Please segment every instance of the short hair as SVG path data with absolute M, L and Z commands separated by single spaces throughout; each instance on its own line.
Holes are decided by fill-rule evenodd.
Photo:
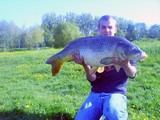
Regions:
M 100 26 L 100 21 L 103 20 L 108 21 L 109 19 L 113 19 L 115 22 L 116 27 L 117 27 L 117 23 L 114 17 L 110 15 L 105 15 L 101 17 L 98 22 L 98 29 Z

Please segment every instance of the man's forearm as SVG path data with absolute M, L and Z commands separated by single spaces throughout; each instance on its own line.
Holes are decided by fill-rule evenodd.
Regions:
M 96 78 L 95 72 L 98 70 L 94 68 L 92 68 L 89 66 L 85 64 L 86 65 L 83 65 L 86 75 L 86 78 L 90 81 L 94 81 Z

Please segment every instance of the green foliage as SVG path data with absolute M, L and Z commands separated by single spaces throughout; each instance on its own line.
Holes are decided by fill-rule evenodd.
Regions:
M 51 77 L 51 66 L 46 64 L 45 65 L 45 60 L 52 55 L 60 51 L 62 49 L 46 49 L 42 50 L 23 51 L 11 52 L 4 52 L 0 53 L 0 67 L 1 65 L 0 74 L 0 119 L 3 120 L 58 120 L 62 119 L 67 120 L 73 120 L 74 116 L 85 99 L 90 91 L 90 83 L 86 80 L 84 71 L 82 66 L 78 65 L 73 62 L 68 62 L 64 64 L 59 74 L 55 77 Z M 159 100 L 160 86 L 160 82 L 159 78 L 160 74 L 160 41 L 144 41 L 135 41 L 134 43 L 136 44 L 148 54 L 148 58 L 142 62 L 138 62 L 137 65 L 138 73 L 135 79 L 130 79 L 128 85 L 128 104 L 129 120 L 160 120 L 160 105 Z
M 127 34 L 125 35 L 126 39 L 129 39 L 127 40 L 132 41 L 136 39 L 135 28 L 134 24 L 131 22 L 128 24 L 127 30 Z
M 4 49 L 2 50 L 8 49 L 12 50 L 14 48 L 18 45 L 19 39 L 18 41 L 19 29 L 13 22 L 1 21 L 0 22 L 0 48 Z
M 63 22 L 59 23 L 56 27 L 55 25 L 54 32 L 54 39 L 55 39 L 54 43 L 54 47 L 57 48 L 63 47 L 69 42 L 72 40 L 76 39 L 76 38 L 80 37 L 80 33 L 79 29 L 76 25 L 69 22 Z
M 155 39 L 155 38 L 159 38 L 160 40 L 160 32 L 159 34 L 160 30 L 160 26 L 158 25 L 155 25 L 151 26 L 151 27 L 149 31 L 149 37 Z
M 55 13 L 46 13 L 48 14 L 44 14 L 42 18 L 42 24 L 41 25 L 44 31 L 44 35 L 43 33 L 44 37 L 44 41 L 46 46 L 53 47 L 54 38 L 53 34 L 54 36 L 53 32 L 54 34 L 53 30 L 54 26 L 58 23 L 58 19 Z
M 43 43 L 44 41 L 43 30 L 40 26 L 36 26 L 34 27 L 33 36 L 34 44 L 37 45 L 39 45 Z
M 25 43 L 25 46 L 30 49 L 36 47 L 34 46 L 38 46 L 43 43 L 44 39 L 43 32 L 42 28 L 39 26 L 33 26 L 35 27 L 30 27 L 29 29 L 25 31 L 26 35 L 25 39 L 24 37 L 25 41 L 24 39 Z
M 94 20 L 91 14 L 87 13 L 82 13 L 82 14 L 77 16 L 77 21 L 76 22 L 78 25 L 80 29 L 80 31 L 85 35 L 83 36 L 87 36 L 90 35 L 93 30 L 97 29 L 98 22 L 99 21 L 94 21 Z M 93 23 L 97 23 L 96 25 Z
M 8 50 L 12 51 L 17 48 L 26 48 L 31 49 L 37 45 L 49 47 L 53 47 L 55 43 L 56 43 L 56 45 L 54 46 L 61 47 L 65 45 L 66 45 L 67 41 L 73 40 L 72 38 L 77 38 L 72 36 L 73 34 L 71 33 L 77 34 L 77 29 L 79 29 L 82 36 L 87 36 L 98 35 L 97 27 L 98 23 L 99 20 L 101 16 L 93 16 L 89 13 L 83 13 L 79 15 L 78 15 L 74 13 L 68 13 L 65 15 L 60 15 L 58 16 L 53 12 L 49 13 L 47 13 L 42 16 L 42 22 L 41 27 L 39 26 L 38 25 L 36 29 L 33 25 L 29 28 L 20 28 L 13 23 L 14 22 L 0 21 L 0 51 L 4 51 Z M 124 19 L 125 18 L 120 18 L 115 16 L 115 18 L 117 22 L 118 31 L 116 35 L 125 37 L 129 40 L 131 41 L 136 40 L 140 40 L 143 38 L 160 39 L 160 25 L 156 24 L 148 27 L 145 23 L 134 23 L 133 21 Z M 71 29 L 70 27 L 65 27 L 59 24 L 64 24 L 65 22 L 70 23 L 71 23 L 77 26 L 77 28 L 73 27 L 75 29 Z M 64 28 L 66 33 L 65 32 L 65 37 L 63 36 L 57 35 L 57 32 L 55 32 L 55 29 L 61 32 L 63 30 L 59 30 L 63 28 Z M 55 37 L 57 39 L 59 38 L 57 37 L 62 38 L 57 45 L 58 41 L 55 42 Z M 61 26 L 58 29 L 57 26 Z M 67 38 L 66 41 L 64 38 Z M 66 31 L 68 28 L 67 33 Z M 71 38 L 70 40 L 67 39 Z
M 119 36 L 125 37 L 125 34 L 122 30 L 118 29 L 116 34 L 114 35 Z
M 0 72 L 0 82 L 1 80 L 0 89 L 0 119 L 33 120 L 31 119 L 38 120 L 50 119 L 49 120 L 55 119 L 59 120 L 61 118 L 65 117 L 65 119 L 72 119 L 74 116 L 81 103 L 76 102 L 78 101 L 82 101 L 88 92 L 89 82 L 87 86 L 87 84 L 84 76 L 79 77 L 79 76 L 75 74 L 84 74 L 82 67 L 77 65 L 74 63 L 66 63 L 61 71 L 60 75 L 55 78 L 51 76 L 51 69 L 50 71 L 51 66 L 45 64 L 45 60 L 50 56 L 55 53 L 59 51 L 59 49 L 55 50 L 47 49 L 48 50 L 36 51 L 28 51 L 10 52 L 6 52 L 0 53 L 0 63 L 1 67 Z M 78 85 L 80 81 L 81 85 Z M 80 90 L 84 92 L 77 91 Z M 72 82 L 67 82 L 70 81 Z

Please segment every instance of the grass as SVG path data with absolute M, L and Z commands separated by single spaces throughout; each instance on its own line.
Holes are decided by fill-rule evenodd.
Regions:
M 159 103 L 160 94 L 159 96 L 160 90 L 160 80 L 159 82 L 160 76 L 160 41 L 153 41 L 151 42 L 145 41 L 141 42 L 136 42 L 134 43 L 141 47 L 148 55 L 150 57 L 143 62 L 139 62 L 137 66 L 138 70 L 138 72 L 137 76 L 134 81 L 130 80 L 129 83 L 128 89 L 128 93 L 129 105 L 128 103 L 129 109 L 129 113 L 131 118 L 137 120 L 137 119 L 142 120 L 156 120 L 160 119 L 160 114 L 159 116 L 160 110 L 160 101 Z
M 6 52 L 0 53 L 0 67 L 1 65 L 0 74 L 0 120 L 61 120 L 72 120 L 74 117 L 77 111 L 90 91 L 90 86 L 85 77 L 83 68 L 73 62 L 65 63 L 59 74 L 55 77 L 51 77 L 51 66 L 45 64 L 45 60 L 49 57 L 55 53 L 61 50 L 59 49 L 46 49 L 44 50 L 39 50 L 10 52 Z M 128 104 L 129 120 L 156 120 L 160 119 L 160 104 L 159 100 L 160 86 L 160 41 L 154 41 L 150 42 L 147 41 L 134 42 L 150 55 L 146 61 L 137 63 L 138 73 L 135 79 L 129 81 L 128 90 Z

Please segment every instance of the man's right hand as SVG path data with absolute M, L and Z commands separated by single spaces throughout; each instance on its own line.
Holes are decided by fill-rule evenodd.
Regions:
M 79 51 L 75 51 L 77 52 L 72 53 L 72 57 L 75 62 L 76 63 L 82 65 L 83 65 L 84 68 L 86 73 L 86 78 L 90 81 L 94 81 L 96 78 L 95 72 L 96 72 L 98 68 L 94 68 L 96 67 L 92 68 L 88 65 L 86 65 L 84 61 L 80 56 L 80 55 Z
M 72 52 L 72 57 L 75 62 L 76 63 L 81 65 L 85 65 L 85 64 L 84 60 L 80 57 L 80 53 L 81 52 L 77 51 L 73 53 Z

